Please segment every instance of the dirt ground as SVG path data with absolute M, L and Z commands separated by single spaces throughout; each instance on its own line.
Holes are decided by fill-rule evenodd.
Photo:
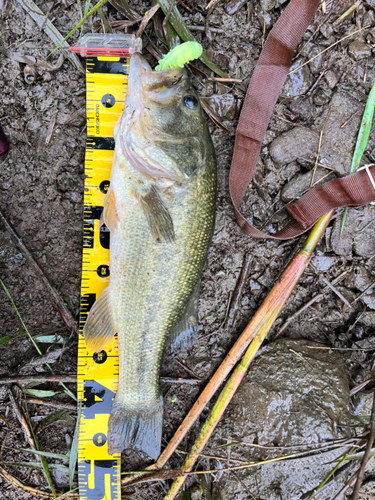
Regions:
M 24 66 L 12 54 L 17 53 L 45 58 L 53 47 L 52 42 L 15 0 L 0 0 L 0 122 L 11 144 L 9 154 L 0 162 L 0 209 L 22 240 L 76 318 L 79 310 L 83 225 L 84 159 L 86 134 L 85 101 L 85 77 L 67 59 L 55 73 L 39 69 L 34 84 L 25 83 Z M 242 207 L 243 213 L 258 226 L 273 232 L 287 221 L 282 205 L 308 188 L 316 156 L 319 133 L 326 121 L 320 158 L 320 177 L 348 172 L 364 106 L 375 77 L 373 50 L 375 39 L 375 1 L 363 2 L 342 20 L 337 20 L 354 2 L 329 0 L 325 2 L 326 13 L 319 9 L 296 51 L 294 67 L 316 57 L 289 77 L 278 102 L 264 142 L 256 176 L 247 191 Z M 199 377 L 203 382 L 200 386 L 179 385 L 171 387 L 165 397 L 163 444 L 167 443 L 208 380 L 265 297 L 298 242 L 255 241 L 243 235 L 236 224 L 229 196 L 228 177 L 234 141 L 234 137 L 209 121 L 218 161 L 218 197 L 215 233 L 202 278 L 198 337 L 191 350 L 166 353 L 161 375 L 172 377 Z M 375 280 L 375 235 L 374 231 L 375 207 L 349 211 L 343 238 L 339 238 L 342 210 L 338 213 L 319 244 L 312 261 L 269 335 L 271 341 L 284 322 L 313 296 L 325 289 L 323 298 L 292 320 L 280 336 L 311 340 L 334 348 L 353 349 L 341 351 L 352 387 L 369 378 L 374 348 L 375 292 L 361 295 Z M 185 21 L 214 62 L 231 77 L 241 79 L 246 87 L 260 53 L 264 26 L 267 34 L 286 4 L 285 0 L 219 1 L 207 18 L 206 0 L 192 0 L 177 6 Z M 0 227 L 0 276 L 31 334 L 58 334 L 67 340 L 62 352 L 60 344 L 39 344 L 56 374 L 76 372 L 77 342 L 69 334 L 46 288 L 10 240 L 4 227 Z M 244 93 L 231 85 L 224 85 L 194 77 L 195 86 L 229 130 L 234 133 Z M 0 376 L 45 373 L 47 365 L 33 362 L 39 356 L 25 335 L 1 345 Z M 13 449 L 28 447 L 11 405 L 7 386 L 0 386 L 0 414 L 8 420 L 9 431 L 2 457 L 5 462 L 37 461 L 33 456 Z M 75 412 L 65 410 L 63 418 L 47 427 L 41 426 L 37 434 L 42 450 L 69 455 L 74 429 Z M 46 2 L 36 0 L 37 4 L 65 37 L 80 19 L 80 2 L 66 0 Z M 240 304 L 237 321 L 232 329 L 222 325 L 244 258 L 249 252 L 254 257 Z M 1 289 L 0 340 L 22 331 L 23 327 L 5 292 Z M 26 484 L 47 488 L 42 472 L 6 464 L 7 469 Z M 134 489 L 133 499 L 161 499 L 167 490 L 167 484 L 156 483 Z M 18 490 L 0 475 L 0 497 L 5 500 L 38 498 Z M 28 403 L 28 409 L 33 425 L 56 412 L 54 408 Z M 73 405 L 73 401 L 55 384 L 43 384 L 37 388 L 57 391 L 52 401 Z M 109 3 L 102 9 L 109 23 L 127 18 Z M 101 19 L 96 15 L 85 23 L 81 33 L 104 30 Z M 375 157 L 375 131 L 373 127 L 363 163 L 371 163 Z M 130 0 L 130 7 L 142 17 L 152 5 L 142 0 Z M 346 271 L 337 287 L 341 297 L 325 285 Z M 66 479 L 54 472 L 58 489 L 66 490 Z M 126 464 L 138 467 L 137 459 L 132 455 L 123 457 Z M 187 450 L 197 429 L 180 446 Z M 49 126 L 55 120 L 51 141 L 46 144 Z M 178 457 L 171 461 L 171 467 L 181 463 Z M 136 25 L 126 29 L 130 34 L 137 31 Z M 79 29 L 70 41 L 72 45 L 80 34 Z M 366 480 L 375 479 L 375 472 L 369 472 Z M 1 440 L 5 435 L 5 425 L 1 425 Z M 207 35 L 203 29 L 206 22 L 210 29 Z M 74 384 L 66 384 L 74 391 Z

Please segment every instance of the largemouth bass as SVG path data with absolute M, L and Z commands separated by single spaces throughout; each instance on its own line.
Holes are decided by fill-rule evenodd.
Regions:
M 119 386 L 112 406 L 108 427 L 108 449 L 110 454 L 130 447 L 146 452 L 154 460 L 160 453 L 162 427 L 163 403 L 159 386 L 159 375 L 163 354 L 168 341 L 189 344 L 196 330 L 196 311 L 201 272 L 211 240 L 214 226 L 216 191 L 216 163 L 213 145 L 198 98 L 185 68 L 179 68 L 155 72 L 141 55 L 135 53 L 131 58 L 127 94 L 124 112 L 114 129 L 115 151 L 109 189 L 105 198 L 102 219 L 111 232 L 110 255 L 110 283 L 92 307 L 84 329 L 84 334 L 87 347 L 96 352 L 103 350 L 117 332 L 119 347 Z

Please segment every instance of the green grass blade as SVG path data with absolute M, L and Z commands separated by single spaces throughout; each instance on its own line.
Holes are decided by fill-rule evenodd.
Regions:
M 82 19 L 69 33 L 53 50 L 47 57 L 47 58 L 51 56 L 54 52 L 60 48 L 62 44 L 68 40 L 75 32 L 75 31 L 81 27 L 88 18 L 92 15 L 109 0 L 99 0 L 97 4 L 88 12 L 86 13 Z
M 56 496 L 56 492 L 50 472 L 47 460 L 46 460 L 45 456 L 41 455 L 40 458 L 43 468 L 44 475 L 54 496 L 55 498 Z M 27 404 L 26 405 L 26 413 L 29 425 L 34 441 L 36 448 L 38 451 L 42 451 L 40 444 L 34 431 L 28 411 Z
M 2 465 L 6 465 L 10 466 L 17 467 L 29 468 L 35 470 L 42 470 L 43 468 L 40 462 L 2 462 Z M 66 474 L 67 472 L 68 474 L 68 467 L 65 466 L 61 464 L 49 464 L 49 468 L 52 470 Z
M 76 424 L 74 419 L 67 410 L 60 410 L 48 416 L 41 421 L 40 421 L 36 427 L 36 432 L 40 433 L 40 431 L 57 422 L 64 422 L 66 426 L 67 425 L 72 425 Z
M 88 14 L 90 5 L 90 0 L 86 0 L 84 11 L 84 16 L 82 17 L 84 17 Z
M 64 388 L 64 392 L 75 401 L 77 401 L 77 399 L 76 397 L 64 383 L 60 381 L 60 385 Z M 55 375 L 55 374 L 51 366 L 47 363 L 46 364 L 46 365 L 52 374 Z
M 12 340 L 25 335 L 27 334 L 26 330 L 25 332 L 20 332 L 16 334 L 7 336 L 0 339 L 0 345 L 3 345 L 7 343 Z
M 25 388 L 22 390 L 23 394 L 25 394 L 31 396 L 40 398 L 44 398 L 51 397 L 57 394 L 55 391 L 44 390 L 36 389 Z
M 58 459 L 62 460 L 66 462 L 70 460 L 68 455 L 59 454 L 55 453 L 29 449 L 25 448 L 16 448 L 8 447 L 6 446 L 5 448 L 20 452 L 29 453 L 44 457 Z
M 364 152 L 367 144 L 371 129 L 375 107 L 375 84 L 374 84 L 369 94 L 367 102 L 365 108 L 359 131 L 350 169 L 350 173 L 354 172 L 358 169 Z M 341 225 L 340 234 L 340 239 L 342 235 L 347 214 L 348 208 L 345 208 Z
M 25 331 L 28 335 L 39 355 L 42 355 L 42 353 L 32 337 L 27 328 L 21 317 L 15 304 L 10 294 L 2 280 L 0 278 L 0 282 L 13 307 Z
M 73 438 L 72 445 L 70 453 L 69 466 L 69 486 L 71 490 L 74 477 L 75 471 L 78 455 L 79 431 L 80 422 L 82 406 L 81 402 L 79 402 L 78 407 L 77 421 Z
M 77 487 L 70 490 L 62 494 L 55 498 L 58 499 L 62 499 L 64 498 L 69 494 L 79 489 L 78 485 Z

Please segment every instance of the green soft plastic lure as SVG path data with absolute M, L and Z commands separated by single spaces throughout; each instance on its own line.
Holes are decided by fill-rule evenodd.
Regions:
M 203 50 L 201 45 L 196 42 L 189 41 L 177 46 L 164 56 L 159 62 L 159 63 L 155 68 L 156 71 L 166 70 L 178 67 L 182 67 L 187 63 L 195 59 L 199 58 L 202 54 Z

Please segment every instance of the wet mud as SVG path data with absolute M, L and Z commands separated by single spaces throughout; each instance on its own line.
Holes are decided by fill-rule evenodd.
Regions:
M 205 475 L 213 498 L 275 498 L 302 499 L 308 490 L 317 486 L 340 452 L 330 449 L 292 463 L 267 464 L 252 471 L 233 474 L 219 471 L 235 456 L 239 460 L 273 458 L 276 447 L 293 446 L 302 439 L 311 444 L 357 434 L 368 428 L 371 385 L 350 398 L 347 391 L 368 379 L 374 352 L 375 288 L 365 291 L 375 280 L 375 208 L 370 206 L 348 212 L 343 235 L 339 237 L 343 211 L 338 211 L 319 244 L 310 265 L 283 310 L 232 405 L 233 420 L 227 411 L 209 446 L 214 455 L 224 452 L 215 448 L 235 437 L 274 448 L 260 451 L 241 446 L 242 459 L 232 450 L 219 465 L 214 459 L 201 458 L 197 466 L 202 470 L 218 469 L 219 473 Z M 8 155 L 0 162 L 0 208 L 76 318 L 79 306 L 83 227 L 84 152 L 86 135 L 85 120 L 85 78 L 67 59 L 54 73 L 38 68 L 32 85 L 25 82 L 25 65 L 17 61 L 12 52 L 46 59 L 54 44 L 15 1 L 0 0 L 0 122 L 11 143 Z M 288 77 L 267 131 L 254 180 L 248 188 L 241 209 L 252 223 L 272 233 L 288 221 L 282 206 L 308 189 L 315 163 L 320 131 L 324 129 L 318 168 L 313 181 L 319 183 L 348 172 L 364 106 L 375 77 L 373 46 L 375 39 L 375 2 L 364 2 L 341 22 L 336 22 L 351 4 L 344 1 L 326 1 L 326 14 L 319 9 L 297 49 L 292 67 L 310 61 Z M 229 197 L 228 178 L 234 141 L 233 136 L 209 122 L 218 160 L 218 205 L 214 238 L 202 276 L 198 337 L 191 350 L 167 350 L 162 369 L 162 376 L 202 379 L 201 385 L 162 385 L 165 406 L 162 445 L 168 442 L 201 391 L 280 274 L 297 242 L 256 241 L 242 235 L 236 223 Z M 58 374 L 76 372 L 77 341 L 66 328 L 47 290 L 11 241 L 4 227 L 0 227 L 0 275 L 31 335 L 61 335 L 67 345 L 39 343 L 45 359 L 35 363 L 36 351 L 25 335 L 1 344 L 0 375 L 47 373 L 46 359 Z M 241 79 L 246 87 L 260 53 L 263 39 L 287 4 L 284 0 L 245 2 L 241 0 L 219 1 L 208 16 L 204 0 L 195 0 L 177 7 L 194 35 L 217 64 L 233 78 Z M 193 77 L 198 91 L 226 127 L 234 133 L 244 95 L 239 88 Z M 6 386 L 0 386 L 0 414 L 8 420 L 9 432 L 3 454 L 4 462 L 36 461 L 33 456 L 11 449 L 28 447 L 13 411 Z M 37 431 L 41 447 L 46 451 L 68 455 L 74 430 L 69 420 L 61 419 Z M 80 19 L 78 1 L 45 2 L 35 1 L 65 37 Z M 254 258 L 239 306 L 236 323 L 229 329 L 224 322 L 228 306 L 247 252 Z M 1 287 L 0 341 L 24 329 L 5 292 Z M 169 485 L 162 482 L 129 488 L 133 499 L 162 499 Z M 6 468 L 27 484 L 48 489 L 42 472 L 10 465 Z M 38 498 L 21 492 L 0 476 L 1 496 L 6 500 Z M 58 410 L 29 402 L 28 411 L 34 425 Z M 316 294 L 323 293 L 322 298 L 293 318 L 280 336 L 288 340 L 272 342 L 284 322 Z M 72 405 L 72 401 L 57 384 L 43 384 L 37 388 L 55 390 L 52 401 Z M 123 457 L 124 467 L 136 469 L 144 465 L 143 458 L 127 451 Z M 375 136 L 373 127 L 362 164 L 374 162 Z M 109 22 L 125 19 L 110 3 L 102 9 Z M 152 6 L 142 0 L 131 0 L 130 5 L 141 17 Z M 82 33 L 103 29 L 98 15 L 85 23 Z M 187 452 L 198 430 L 198 423 L 179 447 Z M 375 473 L 369 470 L 362 492 L 371 495 Z M 305 345 L 317 345 L 341 350 L 310 352 Z M 180 467 L 184 455 L 175 454 L 168 467 Z M 330 499 L 342 483 L 338 482 L 320 498 Z M 335 286 L 341 297 L 325 284 L 346 273 Z M 54 475 L 59 490 L 67 487 L 66 478 Z M 185 486 L 197 489 L 198 479 L 193 476 Z M 363 420 L 348 424 L 350 414 Z M 273 382 L 283 385 L 283 391 L 272 389 Z M 280 409 L 273 415 L 267 409 L 274 405 Z M 53 55 L 48 61 L 56 65 L 59 56 Z M 261 409 L 257 412 L 244 410 L 251 405 Z M 205 32 L 205 22 L 213 30 Z M 278 450 L 277 457 L 289 450 Z M 67 413 L 75 420 L 74 410 Z

